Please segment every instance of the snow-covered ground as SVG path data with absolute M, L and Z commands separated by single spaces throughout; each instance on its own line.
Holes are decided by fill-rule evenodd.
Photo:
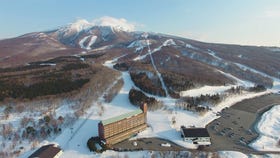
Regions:
M 229 86 L 205 86 L 198 88 L 193 89 L 185 91 L 181 91 L 180 93 L 180 97 L 181 96 L 185 97 L 183 96 L 197 97 L 197 96 L 209 94 L 210 95 L 219 94 L 233 87 L 232 85 L 227 85 Z
M 53 143 L 57 144 L 63 148 L 64 152 L 62 157 L 109 157 L 114 156 L 125 157 L 126 154 L 129 157 L 150 157 L 148 151 L 118 153 L 114 151 L 107 151 L 101 154 L 96 154 L 89 152 L 86 143 L 90 137 L 98 135 L 97 125 L 99 121 L 105 119 L 129 112 L 138 108 L 130 104 L 128 98 L 128 94 L 130 89 L 135 86 L 130 77 L 129 72 L 121 72 L 124 84 L 117 96 L 113 99 L 111 103 L 106 103 L 100 98 L 98 102 L 94 102 L 91 108 L 87 110 L 87 114 L 82 117 L 71 127 L 64 129 L 62 133 L 54 139 L 50 139 L 43 142 L 39 145 L 43 145 Z M 199 114 L 183 110 L 176 110 L 175 105 L 176 100 L 169 97 L 155 97 L 164 103 L 165 108 L 154 111 L 149 111 L 147 116 L 148 123 L 150 127 L 138 134 L 136 138 L 158 137 L 167 139 L 175 143 L 185 147 L 194 149 L 196 146 L 192 144 L 185 142 L 181 139 L 179 130 L 181 125 L 188 126 L 205 127 L 210 122 L 220 116 L 215 115 L 225 107 L 229 107 L 245 99 L 257 97 L 271 92 L 271 90 L 266 90 L 268 91 L 257 93 L 252 93 L 246 92 L 240 95 L 230 96 L 216 106 L 211 108 L 213 109 L 201 117 Z M 183 95 L 197 96 L 203 94 L 213 94 L 222 92 L 233 86 L 204 87 L 183 92 Z M 246 157 L 243 153 L 223 151 L 219 153 L 222 157 Z M 123 56 L 105 62 L 104 65 L 110 68 L 113 68 L 113 63 Z M 271 123 L 270 130 L 275 135 L 277 131 L 279 132 L 280 127 L 275 126 L 275 120 L 274 124 Z M 62 107 L 57 110 L 57 112 L 61 113 L 68 112 L 67 107 Z M 279 112 L 280 106 L 279 109 L 270 116 L 266 120 L 272 119 Z M 31 150 L 20 157 L 27 157 L 35 150 Z M 172 125 L 172 119 L 175 118 L 176 123 Z M 245 85 L 249 83 L 241 82 Z M 147 42 L 148 48 L 149 46 L 149 42 Z M 150 49 L 148 53 L 152 53 Z M 267 136 L 267 132 L 263 135 Z
M 272 107 L 269 111 L 265 112 L 262 116 L 256 127 L 256 128 L 260 135 L 257 140 L 252 143 L 251 146 L 256 149 L 258 150 L 265 151 L 280 151 L 280 119 L 279 115 L 280 111 L 280 105 L 275 105 L 277 106 Z
M 219 157 L 222 158 L 248 158 L 248 156 L 242 153 L 234 151 L 220 151 L 219 153 Z

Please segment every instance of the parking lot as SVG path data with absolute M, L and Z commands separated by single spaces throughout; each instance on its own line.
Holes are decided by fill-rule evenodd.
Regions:
M 119 150 L 145 150 L 162 151 L 179 151 L 186 150 L 186 149 L 176 144 L 164 139 L 158 138 L 140 138 L 142 139 L 132 140 L 126 140 L 117 144 L 113 145 L 113 148 Z
M 224 109 L 220 114 L 219 112 L 220 117 L 207 125 L 207 128 L 211 137 L 212 145 L 207 149 L 212 151 L 227 150 L 231 150 L 240 151 L 246 153 L 258 153 L 248 145 L 258 137 L 258 133 L 256 132 L 254 127 L 260 118 L 262 114 L 270 108 L 271 108 L 271 105 L 280 104 L 280 95 L 275 94 L 271 94 L 256 98 L 245 100 L 236 104 L 230 108 Z

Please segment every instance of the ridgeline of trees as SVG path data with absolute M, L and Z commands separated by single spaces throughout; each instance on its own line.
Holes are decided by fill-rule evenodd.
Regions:
M 151 94 L 159 96 L 163 96 L 164 97 L 166 96 L 165 92 L 162 88 L 162 86 L 158 78 L 157 78 L 153 80 L 150 79 L 145 72 L 135 73 L 134 72 L 130 72 L 130 75 L 132 80 L 135 84 L 138 87 L 145 92 Z
M 255 85 L 254 87 L 250 87 L 248 90 L 252 92 L 261 92 L 266 90 L 266 87 L 263 85 Z
M 201 114 L 203 114 L 212 109 L 208 106 L 211 105 L 216 105 L 222 101 L 222 97 L 218 94 L 211 95 L 207 94 L 206 95 L 202 95 L 198 97 L 184 97 L 179 100 L 175 103 L 176 107 L 180 109 L 185 110 L 197 112 Z
M 147 103 L 149 111 L 150 110 L 155 110 L 160 108 L 163 107 L 163 104 L 155 99 L 154 97 L 149 97 L 147 96 L 142 92 L 133 88 L 129 92 L 129 99 L 131 103 L 131 104 L 139 106 L 143 103 Z
M 58 79 L 56 80 L 52 80 L 36 83 L 27 87 L 22 84 L 13 84 L 2 82 L 0 82 L 0 101 L 3 101 L 4 99 L 9 97 L 17 99 L 18 98 L 25 98 L 32 99 L 39 96 L 49 95 L 53 95 L 72 91 L 82 87 L 85 83 L 89 82 L 89 79 L 80 79 L 72 81 L 68 79 Z
M 80 63 L 71 63 L 69 64 L 68 64 L 62 67 L 62 69 L 63 71 L 76 70 L 87 68 L 90 66 L 88 64 Z

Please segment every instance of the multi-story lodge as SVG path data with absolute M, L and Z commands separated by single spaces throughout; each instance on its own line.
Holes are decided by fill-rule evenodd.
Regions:
M 99 136 L 106 144 L 111 145 L 115 144 L 129 138 L 137 133 L 144 130 L 147 126 L 146 121 L 147 123 L 147 104 L 142 104 L 139 109 L 122 115 L 107 119 L 99 122 L 98 127 Z

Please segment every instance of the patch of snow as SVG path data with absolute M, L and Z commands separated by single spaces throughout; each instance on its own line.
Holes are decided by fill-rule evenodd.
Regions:
M 104 46 L 97 48 L 91 50 L 95 51 L 101 51 L 113 48 L 115 46 L 111 45 L 105 45 L 107 46 Z
M 280 105 L 276 105 L 273 107 L 268 111 L 263 114 L 260 121 L 258 123 L 256 127 L 256 128 L 260 135 L 257 140 L 253 142 L 250 146 L 257 150 L 264 151 L 280 151 L 280 143 L 279 145 L 280 139 L 280 120 L 279 116 L 280 110 Z
M 192 97 L 196 97 L 202 95 L 207 95 L 205 94 L 213 95 L 218 93 L 218 94 L 222 93 L 227 90 L 233 87 L 231 86 L 233 85 L 228 85 L 230 86 L 205 86 L 198 88 L 185 91 L 181 91 L 180 94 L 180 96 L 184 97 L 187 96 Z
M 170 39 L 166 40 L 163 44 L 163 46 L 169 46 L 176 45 L 176 44 L 173 39 Z
M 224 60 L 216 55 L 216 52 L 213 51 L 208 49 L 208 54 L 215 58 L 216 59 L 220 61 Z
M 55 66 L 57 65 L 54 63 L 41 63 L 40 65 Z
M 220 158 L 248 158 L 248 156 L 240 152 L 234 151 L 219 151 L 218 153 Z
M 198 50 L 198 48 L 193 46 L 190 44 L 186 44 L 186 48 L 195 49 L 193 50 Z
M 148 47 L 149 50 L 148 53 L 144 54 L 145 55 L 138 56 L 132 60 L 136 61 L 141 60 L 145 58 L 149 55 L 161 50 L 162 46 L 163 45 L 161 45 L 153 50 L 154 51 L 150 52 L 151 51 L 150 46 L 151 43 L 150 40 L 147 40 L 146 43 Z
M 145 41 L 146 40 L 137 40 L 133 42 L 126 48 L 135 48 L 135 52 L 136 52 L 143 50 L 146 46 L 147 48 L 147 45 Z
M 124 55 L 118 57 L 112 60 L 104 61 L 106 62 L 102 65 L 104 65 L 112 69 L 113 69 L 113 67 L 114 63 L 120 59 L 121 58 L 127 55 L 128 54 L 124 54 Z

